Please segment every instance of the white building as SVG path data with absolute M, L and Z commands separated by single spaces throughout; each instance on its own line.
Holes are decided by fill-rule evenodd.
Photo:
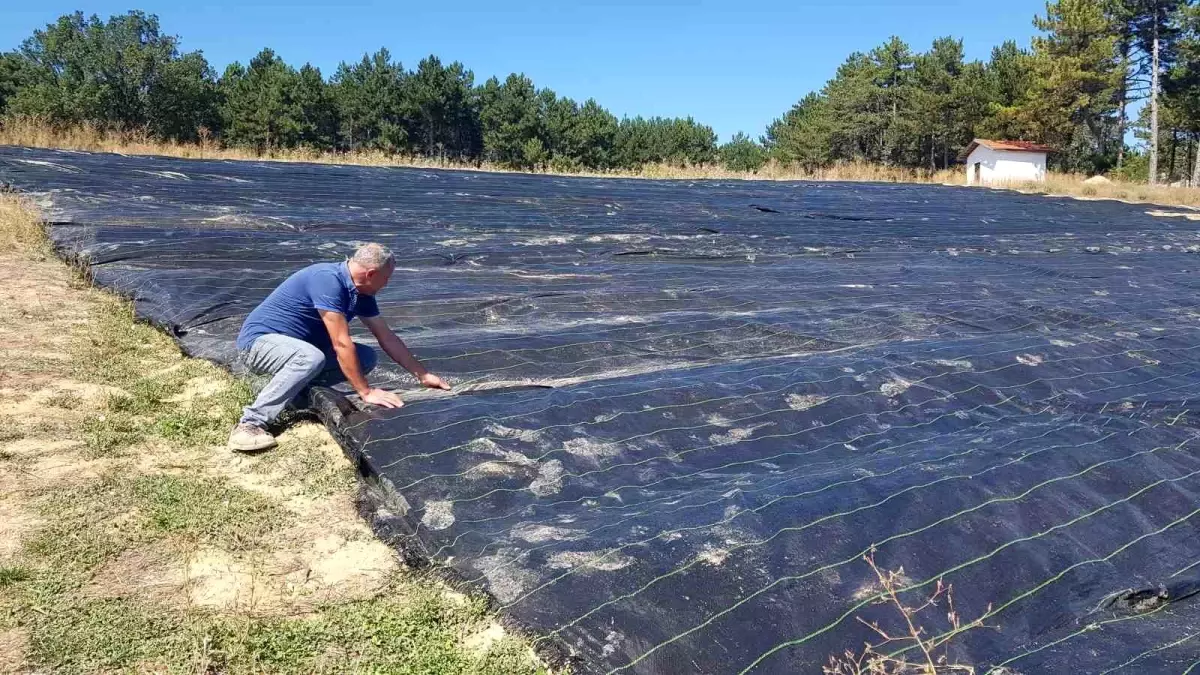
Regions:
M 1045 180 L 1048 147 L 1025 141 L 1001 141 L 981 139 L 975 139 L 966 149 L 966 176 L 968 185 L 1041 181 Z

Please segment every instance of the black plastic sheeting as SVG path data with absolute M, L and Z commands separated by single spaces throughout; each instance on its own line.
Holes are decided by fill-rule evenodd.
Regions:
M 901 616 L 877 600 L 880 587 L 862 556 L 873 547 L 880 567 L 903 570 L 904 599 L 914 606 L 944 578 L 960 616 L 987 624 L 950 640 L 950 657 L 986 672 L 1200 672 L 1200 511 L 1198 222 L 1146 214 L 1152 207 L 947 187 L 859 184 L 636 181 L 273 163 L 189 161 L 0 148 L 0 179 L 35 195 L 63 252 L 87 256 L 99 283 L 134 297 L 140 314 L 169 328 L 189 352 L 229 363 L 239 322 L 285 275 L 313 261 L 342 259 L 361 241 L 381 241 L 396 250 L 399 270 L 380 300 L 386 317 L 429 366 L 458 385 L 455 394 L 412 391 L 401 410 L 364 412 L 335 396 L 325 419 L 374 487 L 374 523 L 410 560 L 438 562 L 453 577 L 487 591 L 507 618 L 528 631 L 541 651 L 596 673 L 807 673 L 875 635 L 859 618 L 901 633 Z M 950 632 L 945 604 L 918 617 L 930 636 Z M 384 368 L 377 382 L 412 389 L 411 379 Z

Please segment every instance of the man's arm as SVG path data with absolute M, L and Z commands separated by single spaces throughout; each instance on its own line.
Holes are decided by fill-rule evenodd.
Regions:
M 356 349 L 349 332 L 349 327 L 344 315 L 339 312 L 319 309 L 319 313 L 328 332 L 340 367 L 346 379 L 363 401 L 384 407 L 397 408 L 403 405 L 402 400 L 394 394 L 380 389 L 371 388 L 361 371 Z
M 420 383 L 429 388 L 450 389 L 449 385 L 438 376 L 431 373 L 413 356 L 411 352 L 403 342 L 390 328 L 381 316 L 361 317 L 362 322 L 368 327 L 385 353 L 397 363 L 410 372 Z

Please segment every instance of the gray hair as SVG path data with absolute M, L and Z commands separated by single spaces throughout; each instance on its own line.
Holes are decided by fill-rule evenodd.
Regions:
M 375 243 L 368 243 L 359 247 L 354 254 L 351 260 L 358 265 L 367 269 L 383 269 L 394 265 L 395 261 L 393 253 L 385 246 Z

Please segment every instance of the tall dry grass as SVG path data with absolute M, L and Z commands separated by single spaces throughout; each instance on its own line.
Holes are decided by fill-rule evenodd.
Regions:
M 1190 207 L 1200 207 L 1200 188 L 1194 187 L 1161 185 L 1153 186 L 1142 183 L 1135 183 L 1115 180 L 1109 183 L 1085 184 L 1086 176 L 1078 174 L 1050 174 L 1043 183 L 1018 183 L 999 186 L 1024 192 L 1051 195 L 1060 195 L 1086 199 L 1111 199 L 1134 203 L 1143 203 Z
M 391 155 L 376 151 L 332 152 L 308 148 L 276 149 L 260 154 L 251 149 L 223 147 L 214 142 L 180 143 L 155 139 L 146 131 L 112 131 L 89 125 L 64 128 L 48 124 L 35 118 L 9 118 L 0 122 L 0 145 L 7 145 L 199 159 L 274 161 L 474 170 L 509 172 L 513 170 L 488 162 L 472 163 L 419 156 Z M 732 171 L 718 165 L 681 166 L 666 164 L 650 164 L 636 170 L 578 171 L 567 174 L 548 168 L 524 172 L 548 174 L 658 179 L 787 180 L 899 182 L 962 182 L 958 172 L 948 171 L 935 172 L 863 163 L 848 163 L 812 170 L 770 162 L 756 173 Z
M 0 123 L 0 145 L 9 145 L 201 159 L 272 161 L 389 166 L 508 172 L 513 170 L 490 163 L 469 163 L 417 156 L 391 155 L 376 151 L 331 152 L 305 148 L 272 150 L 261 154 L 249 149 L 224 147 L 215 142 L 181 143 L 157 140 L 144 131 L 118 132 L 87 125 L 67 128 L 57 127 L 32 118 L 9 118 Z M 634 170 L 560 172 L 546 168 L 531 173 L 654 179 L 784 180 L 965 184 L 965 172 L 960 169 L 934 171 L 851 162 L 811 170 L 770 162 L 755 173 L 732 171 L 718 165 L 684 166 L 653 164 Z M 1031 193 L 1192 207 L 1200 207 L 1200 188 L 1157 186 L 1117 181 L 1105 184 L 1083 184 L 1085 176 L 1072 174 L 1050 174 L 1043 183 L 1014 183 L 990 187 Z
M 13 193 L 0 192 L 0 250 L 21 252 L 40 258 L 48 251 L 49 245 L 42 222 L 38 219 L 36 210 L 27 199 Z

